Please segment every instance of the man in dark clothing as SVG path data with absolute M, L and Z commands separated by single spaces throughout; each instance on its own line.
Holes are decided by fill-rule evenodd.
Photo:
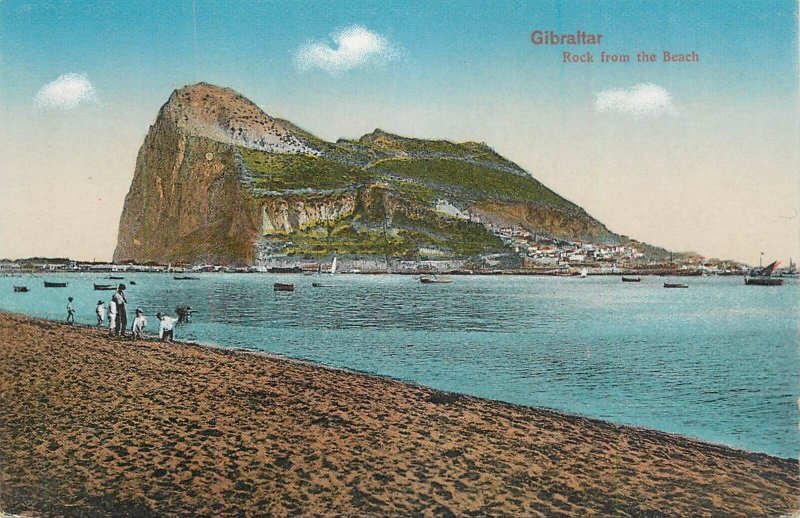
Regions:
M 119 284 L 118 289 L 111 300 L 115 303 L 116 307 L 115 335 L 125 337 L 127 322 L 126 310 L 125 308 L 127 300 L 124 294 L 126 287 L 124 284 Z

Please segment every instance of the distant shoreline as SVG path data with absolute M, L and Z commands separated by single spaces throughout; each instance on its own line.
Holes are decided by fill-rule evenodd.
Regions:
M 184 275 L 219 274 L 223 273 L 247 275 L 317 275 L 317 272 L 289 271 L 229 271 L 219 272 L 197 271 L 160 271 L 132 270 L 96 270 L 92 271 L 84 270 L 34 270 L 0 271 L 0 276 L 14 276 L 18 274 L 37 276 L 68 274 L 89 274 L 106 275 L 110 273 L 121 274 L 153 274 Z M 580 277 L 580 270 L 576 271 L 558 272 L 526 269 L 524 270 L 469 271 L 439 271 L 425 270 L 417 272 L 395 271 L 366 271 L 350 272 L 346 271 L 338 272 L 334 275 L 390 275 L 411 276 L 428 275 L 432 274 L 458 276 L 538 276 L 561 277 Z M 625 276 L 662 277 L 668 276 L 677 277 L 723 276 L 728 277 L 744 277 L 744 272 L 716 273 L 704 274 L 700 271 L 690 270 L 648 270 L 644 271 L 636 270 L 626 270 L 617 272 L 587 272 L 587 277 L 621 277 Z M 326 272 L 321 272 L 322 277 L 330 275 Z
M 192 344 L 108 339 L 103 331 L 0 312 L 0 422 L 0 457 L 4 459 L 0 489 L 0 509 L 7 512 L 44 511 L 57 514 L 79 510 L 113 514 L 123 509 L 157 513 L 231 514 L 246 513 L 289 514 L 324 512 L 342 514 L 416 514 L 421 512 L 497 514 L 650 514 L 658 510 L 680 516 L 709 514 L 744 515 L 780 515 L 797 509 L 796 487 L 800 481 L 797 460 L 743 451 L 660 432 L 440 391 L 394 380 L 246 350 Z

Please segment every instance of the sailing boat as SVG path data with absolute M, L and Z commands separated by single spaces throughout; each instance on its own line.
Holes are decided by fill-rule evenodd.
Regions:
M 794 277 L 798 275 L 798 273 L 796 268 L 796 264 L 792 262 L 794 261 L 790 258 L 789 266 L 783 270 L 780 274 L 781 277 Z
M 586 278 L 588 275 L 588 269 L 584 267 L 581 271 L 580 274 L 580 278 Z
M 745 276 L 745 285 L 770 286 L 779 286 L 783 284 L 783 279 L 771 276 L 780 263 L 778 261 L 774 261 L 765 267 L 761 268 L 752 268 Z
M 447 284 L 452 282 L 452 278 L 445 276 L 440 277 L 433 267 L 432 261 L 428 258 L 429 265 L 429 269 L 433 271 L 433 273 L 427 274 L 420 274 L 419 279 L 420 283 L 425 284 Z
M 330 275 L 334 275 L 336 271 L 337 267 L 337 257 L 334 255 L 330 268 L 328 272 Z M 327 287 L 333 287 L 333 284 L 328 284 L 321 282 L 316 281 L 312 283 L 312 287 L 318 287 L 316 288 Z M 322 271 L 320 265 L 318 272 L 321 276 Z

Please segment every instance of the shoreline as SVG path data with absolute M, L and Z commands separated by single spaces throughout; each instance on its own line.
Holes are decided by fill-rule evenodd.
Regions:
M 305 366 L 309 368 L 355 375 L 398 384 L 403 386 L 423 389 L 435 394 L 440 394 L 445 398 L 461 398 L 522 411 L 528 410 L 551 415 L 555 418 L 589 422 L 594 424 L 633 430 L 655 434 L 662 434 L 666 439 L 686 442 L 703 447 L 731 450 L 744 455 L 761 456 L 777 460 L 797 461 L 800 470 L 800 459 L 772 454 L 758 451 L 754 451 L 675 432 L 670 432 L 633 424 L 611 421 L 549 407 L 528 405 L 440 389 L 420 383 L 388 375 L 345 367 L 331 366 L 308 358 L 296 358 L 266 351 L 238 346 L 228 346 L 219 344 L 176 340 L 172 344 L 210 350 L 226 354 L 250 356 Z M 85 329 L 94 333 L 98 330 L 97 326 L 79 323 L 67 324 L 63 321 L 49 319 L 0 310 L 0 318 L 7 315 L 24 319 L 39 320 L 53 324 Z M 156 337 L 150 336 L 136 340 L 130 339 L 130 332 L 125 340 L 111 338 L 117 342 L 147 342 L 167 346 L 171 345 L 162 342 Z M 101 326 L 100 337 L 105 337 L 106 326 Z
M 165 271 L 131 270 L 116 271 L 110 270 L 95 271 L 85 270 L 55 270 L 51 271 L 37 270 L 25 270 L 13 272 L 1 272 L 0 276 L 11 277 L 32 277 L 81 274 L 96 275 L 102 276 L 111 273 L 131 275 L 150 274 L 181 275 L 215 275 L 224 274 L 247 275 L 279 275 L 330 276 L 326 271 L 321 274 L 298 271 L 229 271 L 219 272 L 199 271 L 169 272 Z M 455 276 L 532 276 L 555 277 L 580 277 L 580 266 L 576 266 L 564 271 L 530 269 L 479 271 L 447 270 L 437 271 L 431 270 L 409 271 L 362 271 L 354 272 L 346 271 L 336 272 L 335 275 L 378 276 L 388 275 L 409 276 L 429 275 L 433 274 Z M 744 277 L 745 272 L 713 273 L 704 274 L 699 270 L 653 270 L 621 269 L 615 272 L 588 272 L 587 277 L 617 277 L 630 276 L 653 277 Z M 775 275 L 784 278 L 796 278 L 796 275 Z M 99 280 L 113 280 L 106 277 Z
M 368 377 L 399 384 L 403 386 L 419 388 L 448 397 L 462 398 L 522 411 L 528 410 L 551 415 L 556 418 L 569 419 L 656 434 L 661 434 L 667 439 L 696 444 L 703 447 L 716 448 L 733 451 L 745 455 L 761 456 L 777 460 L 797 461 L 800 469 L 800 460 L 764 452 L 754 451 L 675 432 L 669 432 L 652 428 L 602 419 L 549 407 L 528 405 L 459 392 L 450 391 L 388 375 L 345 367 L 327 365 L 311 359 L 290 357 L 275 353 L 242 347 L 238 347 L 187 341 L 175 341 L 174 343 L 191 347 L 206 348 L 225 353 L 249 355 L 298 364 L 325 371 L 333 371 Z M 0 311 L 0 315 L 11 314 L 27 318 L 39 318 L 26 315 Z M 158 339 L 148 337 L 139 341 L 161 343 Z M 87 329 L 94 329 L 94 325 L 74 324 Z M 60 323 L 47 319 L 41 319 L 49 322 Z
M 10 424 L 0 428 L 0 510 L 13 512 L 60 509 L 109 510 L 122 503 L 155 512 L 190 510 L 196 514 L 219 514 L 224 512 L 315 513 L 333 509 L 342 514 L 432 512 L 552 515 L 625 513 L 634 516 L 656 511 L 678 515 L 730 514 L 777 515 L 799 509 L 796 488 L 800 480 L 797 460 L 740 450 L 679 435 L 542 409 L 442 391 L 396 379 L 248 349 L 192 343 L 164 344 L 154 340 L 110 340 L 91 326 L 69 325 L 0 311 L 0 420 Z M 86 429 L 87 423 L 114 428 L 119 407 L 128 422 L 120 437 Z M 216 423 L 199 432 L 185 424 L 205 418 Z M 197 465 L 226 473 L 209 479 Z M 404 465 L 402 472 L 388 473 L 386 466 Z M 42 487 L 60 488 L 37 499 Z M 269 461 L 272 448 L 287 453 Z M 68 380 L 67 387 L 52 383 L 53 378 Z M 290 495 L 299 491 L 305 496 L 298 500 Z M 152 467 L 159 459 L 167 468 Z M 131 449 L 140 458 L 130 462 Z M 263 452 L 265 440 L 274 447 Z M 171 483 L 155 484 L 166 476 Z

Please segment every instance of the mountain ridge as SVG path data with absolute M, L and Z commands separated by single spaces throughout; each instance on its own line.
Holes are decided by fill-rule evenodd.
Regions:
M 139 151 L 133 180 L 121 216 L 114 261 L 255 264 L 271 256 L 318 257 L 333 253 L 401 259 L 418 259 L 434 252 L 444 258 L 465 259 L 510 251 L 491 228 L 512 225 L 550 240 L 582 240 L 613 244 L 625 242 L 577 205 L 557 194 L 485 143 L 422 139 L 395 135 L 379 128 L 358 138 L 328 142 L 286 120 L 270 116 L 250 100 L 231 89 L 200 82 L 174 91 L 162 106 Z

